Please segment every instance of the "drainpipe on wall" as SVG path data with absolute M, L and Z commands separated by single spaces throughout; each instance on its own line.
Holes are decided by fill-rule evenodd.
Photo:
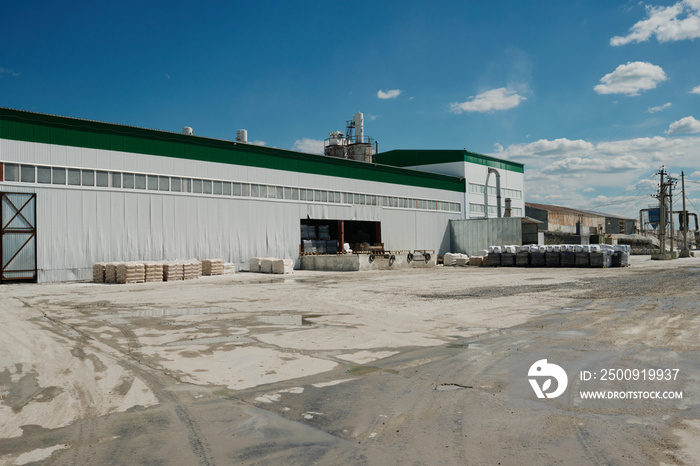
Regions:
M 501 191 L 500 178 L 500 174 L 497 170 L 493 168 L 489 168 L 488 171 L 489 174 L 492 173 L 496 175 L 496 179 L 497 201 L 497 217 L 500 218 L 502 217 L 501 204 Z M 488 209 L 488 205 L 484 208 Z M 488 187 L 485 188 L 488 189 Z

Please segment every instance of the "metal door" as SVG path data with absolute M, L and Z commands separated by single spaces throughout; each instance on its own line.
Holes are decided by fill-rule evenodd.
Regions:
M 0 281 L 24 280 L 37 281 L 37 262 L 36 255 L 37 250 L 36 233 L 36 193 L 0 193 Z

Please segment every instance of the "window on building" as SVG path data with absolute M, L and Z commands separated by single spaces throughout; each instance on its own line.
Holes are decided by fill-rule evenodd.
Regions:
M 291 191 L 291 199 L 294 200 L 298 200 L 299 198 L 299 188 L 292 188 Z
M 229 182 L 223 182 L 222 185 L 222 194 L 225 195 L 229 196 L 232 194 L 231 183 Z
M 122 188 L 122 174 L 118 172 L 113 172 L 111 173 L 112 187 L 118 188 Z
M 35 183 L 36 179 L 35 166 L 31 165 L 21 165 L 21 181 L 29 183 Z
M 127 189 L 132 189 L 135 187 L 135 183 L 134 174 L 128 173 L 124 173 L 123 176 L 123 187 Z
M 82 176 L 82 186 L 94 186 L 95 184 L 95 175 L 93 170 L 81 170 Z
M 182 188 L 181 187 L 181 179 L 179 178 L 174 177 L 172 178 L 171 179 L 171 190 L 175 192 L 180 192 Z
M 159 176 L 159 190 L 162 191 L 168 191 L 170 190 L 169 185 L 169 177 L 165 176 Z
M 154 175 L 148 175 L 147 178 L 147 186 L 148 190 L 156 190 L 156 192 L 159 188 L 159 183 L 158 176 Z
M 204 194 L 212 194 L 213 192 L 212 180 L 203 180 L 202 183 L 203 190 L 202 190 Z
M 483 194 L 485 189 L 484 185 L 477 184 L 473 183 L 469 183 L 469 192 L 473 194 Z
M 220 181 L 213 181 L 213 188 L 212 193 L 216 195 L 221 195 L 222 193 L 222 182 Z
M 108 172 L 102 171 L 96 171 L 96 186 L 101 187 L 109 187 L 109 176 Z
M 137 189 L 146 189 L 147 182 L 146 175 L 136 174 L 134 178 L 135 178 L 134 183 L 134 187 Z
M 470 213 L 477 214 L 482 214 L 483 216 L 485 209 L 484 211 L 485 206 L 482 204 L 476 204 L 470 203 L 469 207 L 470 209 Z
M 66 168 L 55 167 L 53 168 L 52 169 L 52 183 L 54 184 L 65 185 L 66 183 Z
M 19 181 L 19 165 L 6 163 L 4 166 L 4 181 Z
M 49 167 L 43 167 L 39 166 L 41 167 L 37 167 L 37 182 L 39 183 L 46 184 L 50 184 L 51 182 L 51 168 Z
M 81 184 L 81 171 L 78 169 L 68 169 L 68 185 L 76 186 L 80 186 Z
M 200 179 L 193 179 L 192 182 L 192 192 L 195 193 L 202 193 L 202 180 Z

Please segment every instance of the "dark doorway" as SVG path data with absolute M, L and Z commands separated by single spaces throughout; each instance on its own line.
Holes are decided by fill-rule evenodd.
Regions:
M 344 244 L 348 243 L 353 251 L 369 251 L 370 247 L 383 248 L 381 240 L 381 223 L 373 221 L 332 220 L 300 219 L 301 233 L 301 252 L 306 253 L 332 254 L 343 251 Z

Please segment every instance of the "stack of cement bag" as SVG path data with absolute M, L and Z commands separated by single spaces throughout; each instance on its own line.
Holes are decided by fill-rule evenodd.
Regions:
M 116 267 L 116 283 L 124 284 L 131 283 L 141 283 L 145 282 L 145 266 L 143 263 L 135 262 L 125 262 L 123 263 L 119 263 Z
M 273 274 L 283 274 L 292 273 L 294 268 L 294 261 L 291 259 L 263 258 L 257 257 L 249 258 L 249 272 Z
M 202 277 L 202 265 L 200 261 L 194 260 L 189 261 L 185 261 L 183 264 L 183 276 L 184 280 L 196 279 Z
M 93 265 L 93 282 L 98 283 L 104 283 L 105 281 L 105 274 L 106 264 L 104 263 L 97 263 Z
M 233 263 L 224 263 L 223 266 L 223 274 L 226 275 L 231 274 L 235 274 L 235 264 Z
M 163 281 L 164 277 L 164 267 L 163 263 L 157 262 L 144 262 L 145 272 L 145 282 L 159 282 Z
M 167 262 L 163 264 L 163 277 L 165 281 L 178 281 L 184 279 L 184 264 L 180 262 Z
M 107 263 L 105 266 L 105 282 L 108 283 L 116 283 L 117 275 L 117 268 L 118 262 L 110 262 L 112 263 Z
M 202 275 L 204 276 L 223 275 L 224 271 L 224 267 L 222 259 L 205 259 L 201 261 L 202 271 Z

